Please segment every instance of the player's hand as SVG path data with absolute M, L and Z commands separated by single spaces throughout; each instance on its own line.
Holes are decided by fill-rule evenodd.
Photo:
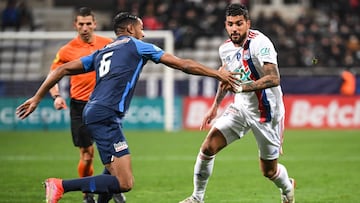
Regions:
M 230 91 L 234 93 L 239 93 L 242 91 L 238 91 L 243 87 L 240 86 L 242 85 L 238 83 L 233 86 L 232 86 L 228 83 L 221 82 L 220 85 L 221 92 L 222 91 Z
M 221 81 L 224 85 L 228 86 L 227 89 L 231 90 L 236 89 L 238 84 L 238 80 L 236 76 L 237 75 L 241 73 L 235 72 L 231 72 L 226 69 L 226 64 L 225 64 L 218 69 L 218 70 L 220 74 Z
M 206 125 L 209 125 L 216 116 L 217 114 L 217 108 L 211 107 L 211 108 L 206 115 L 203 120 L 201 124 L 200 129 L 201 130 L 205 129 Z
M 32 97 L 16 108 L 16 116 L 21 119 L 24 119 L 30 115 L 37 107 L 40 101 Z
M 63 99 L 65 98 L 63 98 L 59 96 L 60 97 L 56 97 L 54 101 L 54 108 L 57 110 L 65 109 L 67 108 L 66 101 Z

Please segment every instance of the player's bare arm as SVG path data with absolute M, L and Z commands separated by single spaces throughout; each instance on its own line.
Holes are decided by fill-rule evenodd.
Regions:
M 216 118 L 217 114 L 218 107 L 219 107 L 222 101 L 225 97 L 228 91 L 229 90 L 226 90 L 224 83 L 220 82 L 214 101 L 211 107 L 205 116 L 201 124 L 200 129 L 201 130 L 205 129 L 205 126 L 211 123 L 214 118 Z M 227 84 L 226 86 L 228 86 Z
M 55 70 L 49 73 L 49 74 L 45 80 L 32 98 L 29 99 L 19 106 L 16 110 L 16 115 L 21 119 L 23 119 L 30 115 L 37 107 L 41 100 L 50 89 L 51 88 L 61 79 L 66 75 L 73 75 L 77 74 L 84 73 L 83 65 L 82 64 L 81 60 L 74 60 L 76 61 L 69 62 L 61 66 Z
M 280 77 L 277 65 L 272 63 L 267 63 L 265 62 L 263 66 L 264 74 L 264 76 L 257 80 L 251 83 L 241 84 L 242 90 L 242 92 L 249 92 L 253 91 L 260 90 L 273 87 L 280 85 Z
M 207 67 L 190 59 L 184 59 L 180 58 L 168 53 L 166 53 L 161 57 L 160 62 L 165 64 L 166 65 L 175 69 L 177 69 L 189 74 L 198 75 L 202 75 L 212 77 L 229 84 L 232 86 L 234 86 L 236 82 L 236 79 L 231 72 L 221 69 L 218 71 L 214 69 L 210 68 Z

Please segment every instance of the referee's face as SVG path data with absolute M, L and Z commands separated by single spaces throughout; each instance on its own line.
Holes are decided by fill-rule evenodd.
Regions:
M 74 23 L 74 27 L 77 31 L 80 37 L 84 42 L 88 43 L 92 42 L 93 38 L 92 39 L 93 33 L 96 27 L 96 23 L 93 17 L 91 16 L 77 16 L 76 20 Z
M 239 16 L 226 16 L 225 27 L 228 34 L 231 40 L 235 45 L 236 46 L 242 46 L 244 42 L 247 37 L 248 30 L 250 29 L 250 20 L 246 20 L 243 15 Z

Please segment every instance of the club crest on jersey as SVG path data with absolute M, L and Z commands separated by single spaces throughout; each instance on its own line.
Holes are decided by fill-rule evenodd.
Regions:
M 236 56 L 237 61 L 240 61 L 241 59 L 241 54 L 242 53 L 238 52 L 237 51 Z
M 123 142 L 119 142 L 114 144 L 114 148 L 116 152 L 119 152 L 128 148 L 128 146 L 126 142 L 124 140 Z

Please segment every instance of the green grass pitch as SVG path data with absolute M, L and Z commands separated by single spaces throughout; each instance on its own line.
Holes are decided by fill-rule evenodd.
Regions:
M 320 130 L 287 130 L 285 133 L 284 154 L 279 161 L 287 166 L 289 174 L 297 180 L 296 199 L 298 203 L 358 203 L 360 195 L 360 131 Z M 44 202 L 44 189 L 42 185 L 43 180 L 49 177 L 76 178 L 77 174 L 78 150 L 72 146 L 70 135 L 69 131 L 32 131 L 22 132 L 0 132 L 0 203 L 37 203 Z M 135 186 L 132 191 L 126 194 L 128 203 L 176 203 L 191 194 L 193 166 L 199 147 L 206 133 L 205 131 L 182 131 L 171 133 L 160 131 L 125 131 L 132 155 Z M 273 184 L 261 175 L 259 170 L 256 144 L 251 133 L 243 139 L 234 143 L 219 153 L 216 159 L 214 171 L 209 183 L 205 201 L 211 203 L 280 203 L 279 192 Z M 72 192 L 65 194 L 60 202 L 65 203 L 82 202 L 81 192 Z M 101 173 L 103 167 L 96 152 L 95 161 L 95 170 L 97 174 Z

